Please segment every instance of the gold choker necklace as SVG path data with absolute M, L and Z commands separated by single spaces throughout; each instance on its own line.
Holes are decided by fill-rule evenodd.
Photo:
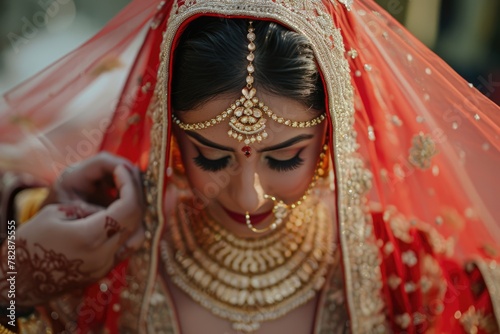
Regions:
M 205 211 L 196 211 L 190 202 L 182 202 L 177 213 L 168 220 L 169 225 L 161 243 L 161 255 L 168 273 L 175 284 L 195 301 L 212 312 L 216 316 L 229 320 L 236 331 L 251 332 L 258 330 L 262 322 L 276 319 L 311 300 L 323 286 L 328 269 L 333 260 L 334 247 L 332 225 L 328 217 L 328 210 L 311 196 L 303 205 L 294 209 L 281 227 L 266 236 L 251 239 L 237 237 L 212 219 Z

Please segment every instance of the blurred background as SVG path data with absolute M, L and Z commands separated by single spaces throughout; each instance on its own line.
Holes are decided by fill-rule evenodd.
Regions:
M 100 1 L 96 0 L 0 0 L 0 94 L 34 74 L 84 42 L 101 28 L 111 18 L 131 0 Z M 460 74 L 488 97 L 500 105 L 500 0 L 375 0 L 422 41 L 438 54 Z

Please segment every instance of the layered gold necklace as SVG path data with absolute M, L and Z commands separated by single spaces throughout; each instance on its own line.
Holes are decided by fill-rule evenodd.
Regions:
M 334 248 L 331 223 L 326 208 L 311 196 L 306 202 L 293 210 L 283 225 L 268 235 L 257 238 L 243 238 L 236 236 L 221 226 L 204 210 L 197 210 L 187 201 L 181 202 L 177 211 L 168 221 L 169 225 L 161 242 L 161 255 L 168 273 L 175 284 L 195 301 L 212 312 L 216 316 L 229 320 L 236 331 L 251 332 L 258 330 L 262 322 L 276 319 L 312 299 L 324 285 L 328 269 L 333 260 Z

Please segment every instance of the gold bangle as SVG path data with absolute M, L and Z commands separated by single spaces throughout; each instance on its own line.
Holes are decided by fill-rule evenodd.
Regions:
M 10 330 L 1 324 L 0 325 L 0 334 L 16 334 L 16 333 Z
M 18 318 L 19 333 L 27 333 L 48 334 L 54 334 L 54 332 L 51 328 L 50 324 L 49 324 L 47 319 L 39 313 L 36 312 L 27 317 L 22 317 Z

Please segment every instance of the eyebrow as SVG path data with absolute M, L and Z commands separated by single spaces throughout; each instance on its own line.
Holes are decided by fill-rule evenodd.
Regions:
M 302 134 L 275 145 L 258 150 L 259 153 L 277 150 L 285 148 L 293 145 L 299 142 L 313 138 L 315 136 L 312 134 Z M 213 142 L 195 132 L 191 131 L 185 131 L 187 135 L 193 138 L 202 144 L 206 146 L 225 151 L 234 152 L 234 148 L 224 146 Z
M 313 138 L 315 136 L 312 134 L 302 134 L 285 141 L 285 142 L 280 143 L 257 151 L 260 153 L 277 150 L 285 148 L 293 145 L 299 142 Z
M 221 150 L 226 151 L 234 152 L 234 149 L 232 148 L 220 145 L 211 141 L 195 132 L 191 131 L 185 131 L 187 135 L 193 138 L 202 144 L 206 146 L 207 146 Z

